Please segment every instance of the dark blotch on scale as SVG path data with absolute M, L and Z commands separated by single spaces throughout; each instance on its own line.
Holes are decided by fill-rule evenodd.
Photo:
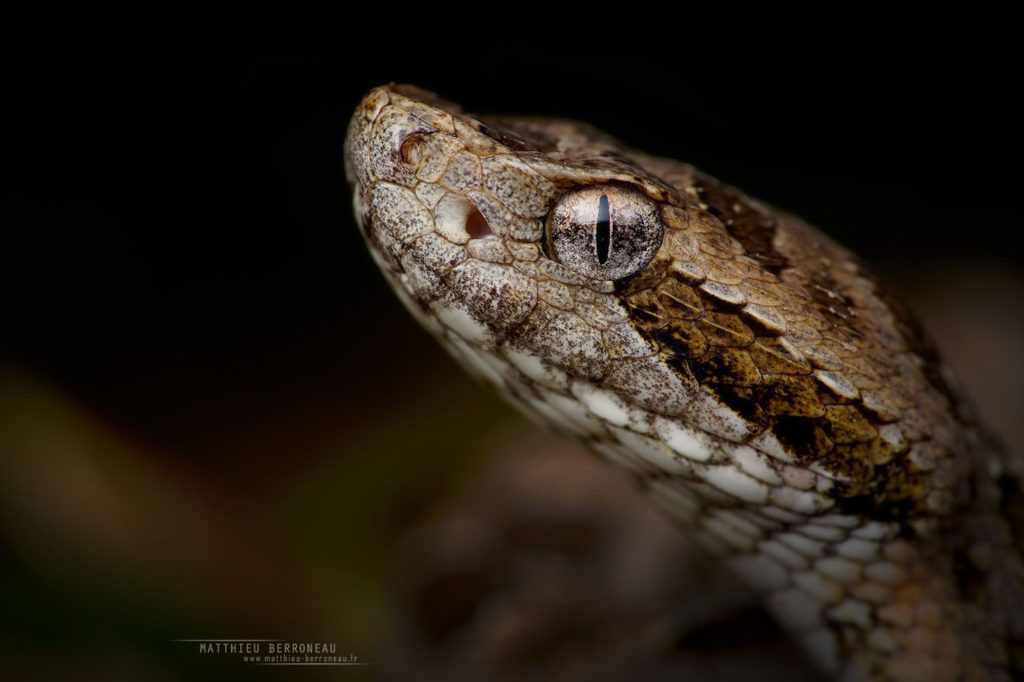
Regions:
M 756 260 L 768 271 L 774 274 L 778 274 L 789 265 L 788 258 L 774 248 L 773 242 L 778 223 L 774 216 L 759 209 L 737 190 L 723 185 L 709 178 L 702 178 L 694 185 L 701 201 L 706 204 L 708 212 L 719 219 L 731 236 L 742 244 L 747 254 Z

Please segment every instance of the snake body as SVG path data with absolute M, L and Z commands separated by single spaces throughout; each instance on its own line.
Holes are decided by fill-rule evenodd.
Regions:
M 984 436 L 919 326 L 857 258 L 799 219 L 758 202 L 686 164 L 633 151 L 587 125 L 565 120 L 469 116 L 456 105 L 412 86 L 387 86 L 368 93 L 347 128 L 345 159 L 358 223 L 382 272 L 413 315 L 463 364 L 534 420 L 578 439 L 634 481 L 668 517 L 761 594 L 767 607 L 825 672 L 847 680 L 1010 680 L 1024 672 L 1024 497 L 1019 466 Z M 568 196 L 586 204 L 599 258 L 588 266 L 561 255 L 558 212 Z M 642 249 L 628 242 L 618 197 L 626 197 L 658 230 L 636 233 L 655 242 L 633 272 L 605 277 L 618 253 L 629 259 Z M 565 239 L 578 239 L 571 220 Z

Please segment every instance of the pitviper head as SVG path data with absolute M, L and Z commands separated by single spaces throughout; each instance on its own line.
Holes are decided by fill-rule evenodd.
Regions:
M 765 594 L 769 604 L 828 670 L 882 671 L 881 653 L 897 661 L 960 660 L 958 598 L 943 581 L 956 567 L 943 565 L 935 582 L 910 595 L 894 596 L 894 587 L 927 578 L 931 557 L 948 555 L 941 537 L 953 512 L 972 502 L 965 481 L 973 474 L 973 435 L 922 333 L 855 257 L 795 217 L 773 210 L 681 163 L 635 152 L 587 125 L 554 119 L 468 116 L 458 106 L 411 86 L 388 86 L 369 92 L 349 123 L 345 159 L 359 225 L 380 268 L 413 315 L 461 362 L 535 420 L 575 436 L 640 483 L 666 512 Z M 945 617 L 914 634 L 887 619 L 883 606 L 917 600 L 922 589 Z

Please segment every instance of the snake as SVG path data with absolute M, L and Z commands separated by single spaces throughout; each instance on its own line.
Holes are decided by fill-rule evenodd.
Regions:
M 1021 466 L 985 429 L 918 321 L 858 257 L 794 215 L 760 202 L 684 163 L 634 150 L 584 122 L 538 116 L 471 115 L 458 105 L 414 85 L 376 87 L 361 100 L 347 127 L 343 157 L 358 225 L 374 261 L 406 309 L 460 363 L 536 423 L 577 440 L 637 486 L 670 522 L 758 595 L 767 609 L 826 675 L 841 680 L 1012 680 L 1024 676 L 1024 490 Z

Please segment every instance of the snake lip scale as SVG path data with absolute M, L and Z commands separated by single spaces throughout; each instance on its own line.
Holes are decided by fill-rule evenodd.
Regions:
M 1019 465 L 986 437 L 920 327 L 861 261 L 799 218 L 759 202 L 685 164 L 635 151 L 585 124 L 558 119 L 467 115 L 459 106 L 413 86 L 391 85 L 367 93 L 352 117 L 345 142 L 345 162 L 358 224 L 381 271 L 410 312 L 456 359 L 535 421 L 576 438 L 639 486 L 663 513 L 761 595 L 765 604 L 823 671 L 843 680 L 1011 680 L 1024 673 L 1024 502 Z

